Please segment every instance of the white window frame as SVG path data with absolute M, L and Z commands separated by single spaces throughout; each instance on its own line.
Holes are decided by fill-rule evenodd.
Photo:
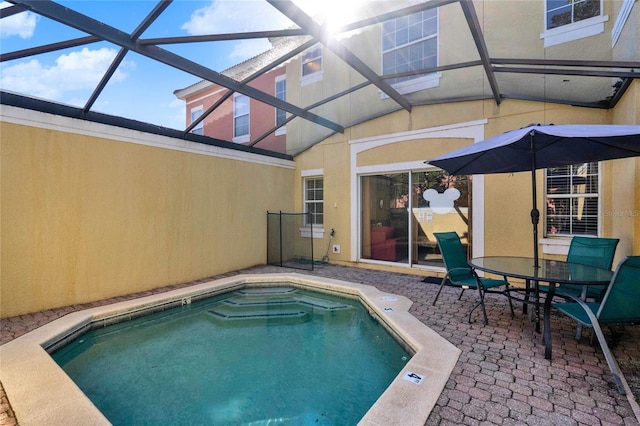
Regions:
M 612 48 L 616 44 L 628 19 L 634 4 L 635 0 L 623 0 L 623 4 L 617 17 L 612 30 Z
M 250 141 L 250 98 L 244 94 L 234 93 L 233 101 L 233 137 L 232 141 L 235 143 L 246 143 Z M 237 134 L 236 121 L 237 118 L 247 115 L 248 126 L 247 133 L 240 135 Z M 247 112 L 245 113 L 236 115 L 236 103 L 238 98 L 246 98 L 247 102 Z
M 301 65 L 300 70 L 301 80 L 301 86 L 304 86 L 323 80 L 324 66 L 323 49 L 321 44 L 317 44 L 303 52 L 301 56 Z M 315 61 L 319 61 L 320 65 L 320 70 L 311 73 L 305 74 L 304 71 L 304 66 L 309 63 Z M 310 56 L 306 58 L 304 56 L 310 55 L 316 51 L 319 53 L 314 56 Z
M 392 86 L 401 94 L 406 94 L 428 89 L 438 87 L 442 76 L 442 72 L 437 72 L 408 79 L 401 82 L 393 83 Z M 435 10 L 436 16 L 436 30 L 434 34 L 424 37 L 401 46 L 396 46 L 390 49 L 384 49 L 384 30 L 381 28 L 381 46 L 380 69 L 384 71 L 384 53 L 404 47 L 410 44 L 414 44 L 429 39 L 436 38 L 436 67 L 439 63 L 440 51 L 440 45 L 439 40 L 440 34 L 440 27 L 439 8 Z M 385 99 L 389 96 L 380 91 L 381 99 Z
M 203 114 L 203 106 L 199 105 L 190 109 L 190 121 L 189 125 L 190 125 Z M 204 135 L 204 120 L 202 120 L 189 132 L 198 135 Z
M 286 101 L 286 73 L 275 78 L 275 83 L 274 91 L 276 98 Z M 284 125 L 275 130 L 275 135 L 277 136 L 281 135 L 286 134 L 286 125 Z M 285 120 L 286 120 L 286 111 L 276 108 L 275 113 L 274 121 L 276 126 L 278 125 L 278 115 L 279 111 L 283 111 Z M 281 94 L 279 94 L 278 87 L 278 83 L 284 83 L 284 92 Z
M 596 235 L 586 234 L 568 234 L 568 233 L 553 235 L 554 234 L 546 235 L 548 217 L 545 210 L 545 214 L 543 215 L 542 228 L 545 236 L 538 241 L 542 244 L 543 253 L 548 254 L 567 255 L 571 238 L 575 235 L 583 235 L 596 237 L 601 235 L 601 230 L 603 217 L 601 209 L 602 197 L 602 164 L 598 161 L 598 184 L 597 193 L 581 194 L 560 194 L 554 198 L 597 198 L 597 218 Z M 555 196 L 549 196 L 546 191 L 548 175 L 545 169 L 544 190 L 544 199 L 551 198 Z
M 550 29 L 546 29 L 547 23 L 547 0 L 544 0 L 544 21 L 545 31 L 540 34 L 540 38 L 544 40 L 544 47 L 549 47 L 560 44 L 577 40 L 599 34 L 604 33 L 604 22 L 608 22 L 608 15 L 603 15 L 604 1 L 600 0 L 600 15 L 585 19 L 580 21 L 574 22 Z
M 325 196 L 324 191 L 326 187 L 324 173 L 323 169 L 314 169 L 312 170 L 305 170 L 301 172 L 302 182 L 302 192 L 303 211 L 306 211 L 308 201 L 306 196 L 307 192 L 307 184 L 310 180 L 323 179 L 323 197 L 322 201 L 313 200 L 316 202 L 321 202 L 325 207 Z M 306 217 L 304 227 L 300 228 L 301 237 L 324 238 L 325 229 L 324 228 L 324 223 L 326 216 L 326 209 L 323 208 L 323 224 L 312 224 L 312 226 L 306 222 Z M 313 229 L 313 235 L 311 232 Z

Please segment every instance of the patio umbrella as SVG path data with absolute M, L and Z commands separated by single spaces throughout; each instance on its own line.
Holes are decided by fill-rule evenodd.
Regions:
M 539 219 L 539 212 L 536 206 L 536 175 L 535 170 L 598 161 L 640 156 L 640 125 L 543 125 L 537 124 L 510 131 L 438 157 L 425 162 L 440 168 L 453 175 L 487 174 L 492 173 L 508 173 L 524 171 L 530 171 L 532 178 L 532 192 L 533 206 L 531 212 L 533 228 L 534 256 L 535 264 L 538 268 L 538 237 L 537 226 Z

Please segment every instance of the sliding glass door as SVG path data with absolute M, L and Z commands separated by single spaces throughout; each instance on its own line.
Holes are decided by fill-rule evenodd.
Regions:
M 470 179 L 465 176 L 450 176 L 441 170 L 424 170 L 360 176 L 361 195 L 360 199 L 361 225 L 360 240 L 361 258 L 380 261 L 439 267 L 444 266 L 433 233 L 451 231 L 457 232 L 465 246 L 470 251 L 471 244 L 470 215 L 471 198 Z

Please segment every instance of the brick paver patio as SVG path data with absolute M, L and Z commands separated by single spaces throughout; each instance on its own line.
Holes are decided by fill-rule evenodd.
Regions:
M 477 311 L 475 323 L 467 323 L 467 313 L 477 299 L 477 293 L 468 290 L 458 302 L 459 289 L 444 288 L 435 308 L 431 303 L 438 285 L 424 283 L 419 276 L 331 265 L 316 265 L 314 272 L 267 266 L 259 266 L 206 279 L 199 282 L 242 273 L 272 273 L 297 272 L 372 285 L 384 291 L 405 296 L 414 302 L 411 311 L 414 316 L 462 350 L 458 363 L 426 424 L 428 425 L 638 425 L 636 398 L 632 395 L 625 396 L 618 393 L 603 355 L 597 344 L 590 345 L 591 330 L 586 330 L 581 341 L 575 341 L 575 323 L 560 315 L 552 315 L 553 360 L 545 360 L 541 335 L 534 332 L 534 326 L 517 305 L 515 318 L 511 317 L 505 297 L 493 294 L 487 295 L 489 326 L 483 326 Z M 614 331 L 604 328 L 613 352 L 634 394 L 640 396 L 640 329 L 632 327 L 617 327 Z M 185 283 L 145 293 L 4 319 L 1 324 L 0 343 L 5 343 L 69 312 L 195 284 Z M 17 425 L 6 395 L 0 386 L 0 425 Z

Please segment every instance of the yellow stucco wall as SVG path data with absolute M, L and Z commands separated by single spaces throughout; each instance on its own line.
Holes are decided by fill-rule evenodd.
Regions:
M 629 253 L 640 254 L 640 158 L 633 158 L 612 162 L 606 162 L 607 166 L 609 189 L 611 196 L 609 203 L 606 207 L 611 214 L 607 215 L 605 224 L 612 235 L 625 235 L 624 239 L 621 239 L 621 246 Z M 612 124 L 640 124 L 640 82 L 636 80 L 629 88 L 614 110 L 610 112 Z M 616 261 L 620 260 L 617 255 Z
M 291 211 L 294 176 L 292 161 L 284 167 L 131 143 L 100 137 L 2 122 L 1 155 L 1 316 L 5 317 L 72 304 L 92 301 L 197 279 L 266 262 L 266 211 Z
M 352 252 L 358 248 L 350 246 L 351 233 L 358 232 L 351 228 L 350 218 L 358 213 L 358 206 L 351 203 L 350 195 L 351 171 L 349 141 L 477 120 L 486 119 L 484 127 L 485 138 L 533 123 L 638 124 L 637 114 L 640 109 L 637 100 L 638 86 L 637 82 L 613 111 L 536 102 L 505 100 L 498 106 L 492 100 L 417 107 L 410 113 L 399 111 L 348 129 L 344 134 L 336 134 L 297 156 L 296 161 L 298 177 L 303 170 L 323 169 L 325 182 L 325 229 L 335 228 L 337 232 L 333 242 L 341 245 L 341 254 L 330 254 L 331 262 L 349 264 Z M 484 227 L 484 255 L 510 255 L 531 256 L 533 240 L 530 213 L 532 203 L 530 172 L 510 174 L 484 175 L 484 211 L 475 214 L 482 214 Z M 603 162 L 602 211 L 639 211 L 638 158 Z M 356 163 L 358 167 L 401 162 L 425 160 L 474 142 L 470 139 L 435 139 L 402 141 L 359 153 Z M 638 219 L 632 213 L 623 218 L 603 214 L 602 235 L 620 238 L 621 242 L 617 252 L 616 261 L 624 256 L 639 252 Z M 544 215 L 544 171 L 538 171 L 538 207 Z M 327 247 L 328 235 L 322 240 L 315 243 L 320 247 Z M 295 189 L 298 194 L 302 193 L 300 178 Z M 539 224 L 539 238 L 543 238 L 544 228 Z M 295 206 L 301 208 L 300 196 Z M 383 264 L 382 269 L 394 269 Z M 406 266 L 395 269 L 406 271 Z

